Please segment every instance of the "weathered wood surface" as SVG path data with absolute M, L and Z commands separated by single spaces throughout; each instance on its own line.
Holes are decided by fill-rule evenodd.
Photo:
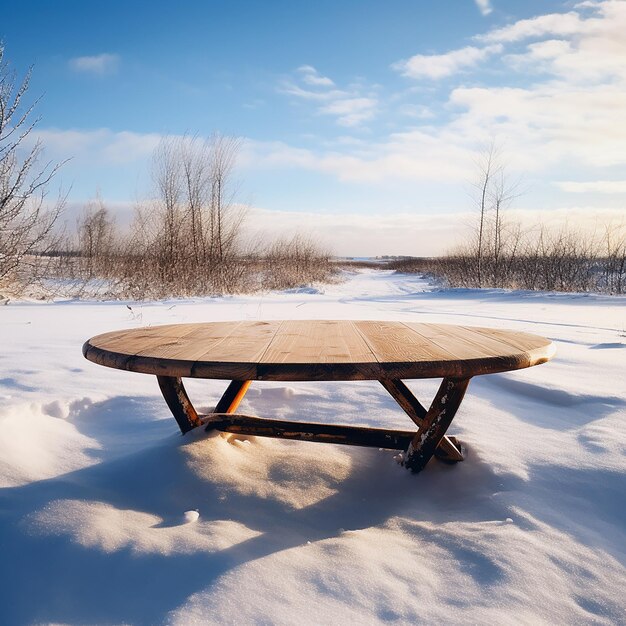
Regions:
M 417 426 L 421 426 L 425 417 L 427 416 L 427 411 L 402 381 L 398 380 L 380 380 L 382 385 Z M 463 460 L 463 456 L 461 452 L 454 443 L 448 437 L 444 435 L 437 449 L 440 457 L 452 462 L 458 462 Z
M 191 402 L 180 378 L 163 376 L 157 376 L 158 383 L 164 398 L 177 422 L 183 434 L 201 425 L 201 420 Z
M 224 322 L 159 326 L 108 333 L 94 337 L 84 344 L 83 353 L 87 359 L 106 366 L 162 376 L 254 380 L 298 381 L 311 380 L 391 380 L 442 377 L 462 378 L 529 367 L 549 360 L 554 354 L 554 345 L 548 339 L 521 332 L 436 324 L 392 322 L 319 320 L 315 321 Z
M 226 432 L 248 435 L 314 442 L 330 443 L 359 446 L 406 450 L 415 435 L 415 432 L 351 426 L 288 421 L 262 418 L 245 415 L 229 413 L 203 415 L 203 422 L 206 426 L 207 431 L 215 429 Z
M 413 472 L 418 472 L 422 470 L 434 454 L 454 417 L 462 401 L 469 382 L 470 378 L 460 379 L 444 378 L 434 399 L 416 434 L 410 444 L 405 454 L 404 465 Z

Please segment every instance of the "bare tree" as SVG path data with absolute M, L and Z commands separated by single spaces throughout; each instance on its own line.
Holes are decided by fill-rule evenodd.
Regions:
M 331 279 L 334 273 L 330 254 L 311 238 L 300 235 L 266 244 L 271 237 L 254 236 L 245 240 L 243 230 L 245 211 L 235 200 L 234 169 L 239 141 L 219 135 L 214 135 L 205 140 L 195 137 L 165 137 L 154 152 L 152 166 L 155 196 L 136 207 L 135 218 L 128 233 L 117 232 L 114 221 L 100 199 L 90 203 L 77 223 L 78 248 L 67 249 L 67 262 L 58 264 L 59 270 L 72 279 L 75 293 L 114 297 L 153 298 L 249 292 L 260 289 L 283 289 Z
M 600 235 L 577 230 L 564 223 L 558 230 L 547 228 L 544 224 L 523 231 L 519 224 L 509 224 L 504 240 L 498 283 L 499 287 L 547 291 L 624 293 L 626 278 L 626 228 L 622 225 L 613 223 L 606 226 L 604 234 Z M 476 253 L 474 248 L 465 247 L 453 251 L 446 256 L 432 261 L 430 271 L 445 280 L 449 286 L 475 286 L 475 266 Z
M 78 246 L 85 277 L 89 279 L 97 273 L 107 273 L 109 262 L 113 256 L 115 243 L 115 221 L 99 196 L 95 201 L 88 203 L 77 222 Z
M 218 264 L 223 262 L 231 253 L 245 215 L 234 203 L 236 189 L 232 184 L 232 177 L 237 154 L 240 146 L 240 139 L 214 134 L 209 140 L 209 148 L 211 156 L 211 169 L 210 222 L 211 261 Z
M 0 285 L 20 280 L 27 283 L 33 280 L 41 264 L 36 255 L 44 254 L 54 247 L 53 230 L 64 204 L 64 197 L 59 197 L 50 209 L 46 208 L 46 197 L 49 183 L 62 164 L 47 163 L 40 165 L 42 146 L 38 140 L 33 143 L 30 136 L 39 119 L 32 117 L 35 104 L 24 105 L 23 101 L 29 88 L 32 67 L 21 81 L 17 81 L 16 76 L 4 59 L 4 47 L 0 42 Z
M 479 211 L 479 216 L 475 244 L 475 278 L 472 282 L 480 288 L 489 284 L 494 287 L 502 286 L 503 278 L 502 274 L 511 263 L 503 265 L 504 257 L 510 262 L 511 256 L 520 244 L 520 231 L 513 225 L 507 223 L 504 214 L 505 209 L 509 207 L 512 201 L 520 195 L 520 181 L 511 180 L 500 148 L 493 139 L 476 158 L 476 179 L 474 183 L 476 190 L 475 201 Z
M 196 136 L 179 142 L 181 172 L 187 209 L 186 217 L 189 222 L 190 230 L 189 243 L 193 252 L 194 262 L 198 264 L 206 262 L 207 258 L 207 243 L 205 217 L 206 207 L 208 203 L 211 184 L 211 172 L 207 164 L 211 162 L 211 156 L 207 152 L 208 146 L 206 141 L 201 142 Z
M 493 213 L 493 240 L 491 254 L 493 263 L 492 272 L 492 286 L 497 287 L 502 286 L 502 266 L 504 255 L 508 256 L 509 260 L 514 257 L 520 241 L 520 235 L 519 226 L 513 225 L 508 230 L 503 211 L 509 207 L 513 200 L 520 196 L 520 182 L 510 180 L 504 163 L 499 156 L 494 173 L 490 180 L 489 191 L 491 209 Z
M 241 261 L 241 230 L 246 211 L 234 201 L 235 191 L 232 178 L 239 144 L 238 140 L 215 134 L 205 141 L 197 137 L 165 137 L 154 152 L 152 168 L 156 195 L 148 206 L 140 211 L 134 233 L 136 239 L 141 235 L 145 239 L 135 249 L 143 249 L 151 259 L 156 259 L 159 272 L 158 280 L 165 285 L 175 285 L 180 294 L 189 293 L 227 292 L 237 287 L 229 285 L 242 272 L 233 268 Z
M 610 293 L 621 294 L 626 290 L 626 225 L 613 223 L 606 226 L 604 237 L 605 256 L 604 273 L 604 279 L 607 291 Z
M 171 282 L 181 262 L 181 256 L 184 252 L 182 230 L 183 223 L 182 216 L 182 201 L 183 184 L 181 176 L 180 144 L 177 138 L 167 138 L 162 140 L 155 150 L 152 163 L 152 172 L 157 194 L 155 202 L 156 215 L 158 227 L 155 240 L 157 261 L 162 280 Z
M 498 155 L 498 150 L 493 139 L 491 142 L 479 156 L 476 162 L 477 176 L 475 186 L 478 191 L 477 202 L 480 213 L 477 241 L 477 277 L 478 287 L 483 287 L 483 259 L 485 243 L 485 227 L 490 198 L 490 187 L 499 167 L 497 163 Z

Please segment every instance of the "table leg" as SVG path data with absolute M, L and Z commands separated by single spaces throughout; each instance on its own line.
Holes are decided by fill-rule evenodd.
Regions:
M 252 381 L 237 380 L 233 380 L 229 385 L 214 409 L 213 413 L 234 413 L 237 409 L 240 403 L 247 391 Z
M 181 379 L 177 377 L 161 376 L 157 376 L 158 383 L 164 398 L 178 424 L 180 429 L 183 434 L 202 424 L 201 419 L 192 404 L 187 394 Z
M 402 380 L 396 379 L 380 379 L 380 383 L 396 401 L 399 405 L 419 428 L 427 414 L 427 411 L 407 387 Z M 438 457 L 449 462 L 458 462 L 463 460 L 463 455 L 459 447 L 448 437 L 444 435 L 434 454 Z
M 234 414 L 252 381 L 234 380 L 230 383 L 212 414 L 204 416 L 207 421 L 207 430 L 214 428 L 229 432 L 284 438 L 404 449 L 412 434 L 408 432 L 335 425 L 312 424 L 264 419 Z M 427 412 L 401 381 L 380 381 L 420 428 L 406 448 L 404 465 L 416 473 L 424 468 L 437 449 L 449 446 L 444 440 L 445 433 L 460 406 L 470 379 L 445 378 Z M 188 396 L 180 377 L 156 376 L 164 398 L 183 434 L 203 424 Z M 452 453 L 460 454 L 451 440 Z
M 470 379 L 466 378 L 462 379 L 444 378 L 436 395 L 417 432 L 405 454 L 404 465 L 413 472 L 419 472 L 425 467 L 439 445 L 455 415 L 462 401 Z
M 164 398 L 178 424 L 180 429 L 183 434 L 201 425 L 203 421 L 193 406 L 184 387 L 181 377 L 157 376 L 158 383 Z M 252 381 L 245 381 L 233 380 L 229 385 L 212 413 L 234 413 L 242 400 Z

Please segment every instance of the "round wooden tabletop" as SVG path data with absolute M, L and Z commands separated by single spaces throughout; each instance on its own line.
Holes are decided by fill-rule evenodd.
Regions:
M 253 321 L 182 324 L 149 327 L 105 333 L 88 340 L 83 347 L 84 356 L 95 363 L 114 368 L 163 376 L 243 380 L 269 380 L 280 381 L 408 379 L 442 377 L 465 377 L 524 368 L 548 361 L 555 354 L 554 344 L 546 338 L 521 332 L 486 328 L 409 322 L 316 320 L 312 321 Z

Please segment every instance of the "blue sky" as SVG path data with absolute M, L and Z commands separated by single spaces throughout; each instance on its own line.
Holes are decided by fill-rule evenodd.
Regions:
M 61 181 L 70 191 L 70 212 L 97 193 L 123 216 L 135 201 L 150 195 L 149 161 L 152 150 L 163 134 L 209 134 L 216 131 L 244 138 L 239 167 L 240 196 L 271 229 L 313 229 L 340 254 L 430 254 L 439 252 L 458 235 L 472 203 L 468 194 L 475 156 L 492 137 L 500 143 L 512 177 L 522 177 L 525 191 L 516 206 L 526 220 L 547 219 L 591 222 L 623 216 L 626 194 L 626 130 L 623 112 L 626 107 L 626 1 L 582 2 L 456 0 L 445 2 L 388 1 L 146 2 L 64 2 L 17 2 L 4 9 L 0 33 L 7 58 L 20 74 L 34 63 L 31 97 L 41 95 L 39 133 L 51 159 L 73 158 L 63 169 Z

